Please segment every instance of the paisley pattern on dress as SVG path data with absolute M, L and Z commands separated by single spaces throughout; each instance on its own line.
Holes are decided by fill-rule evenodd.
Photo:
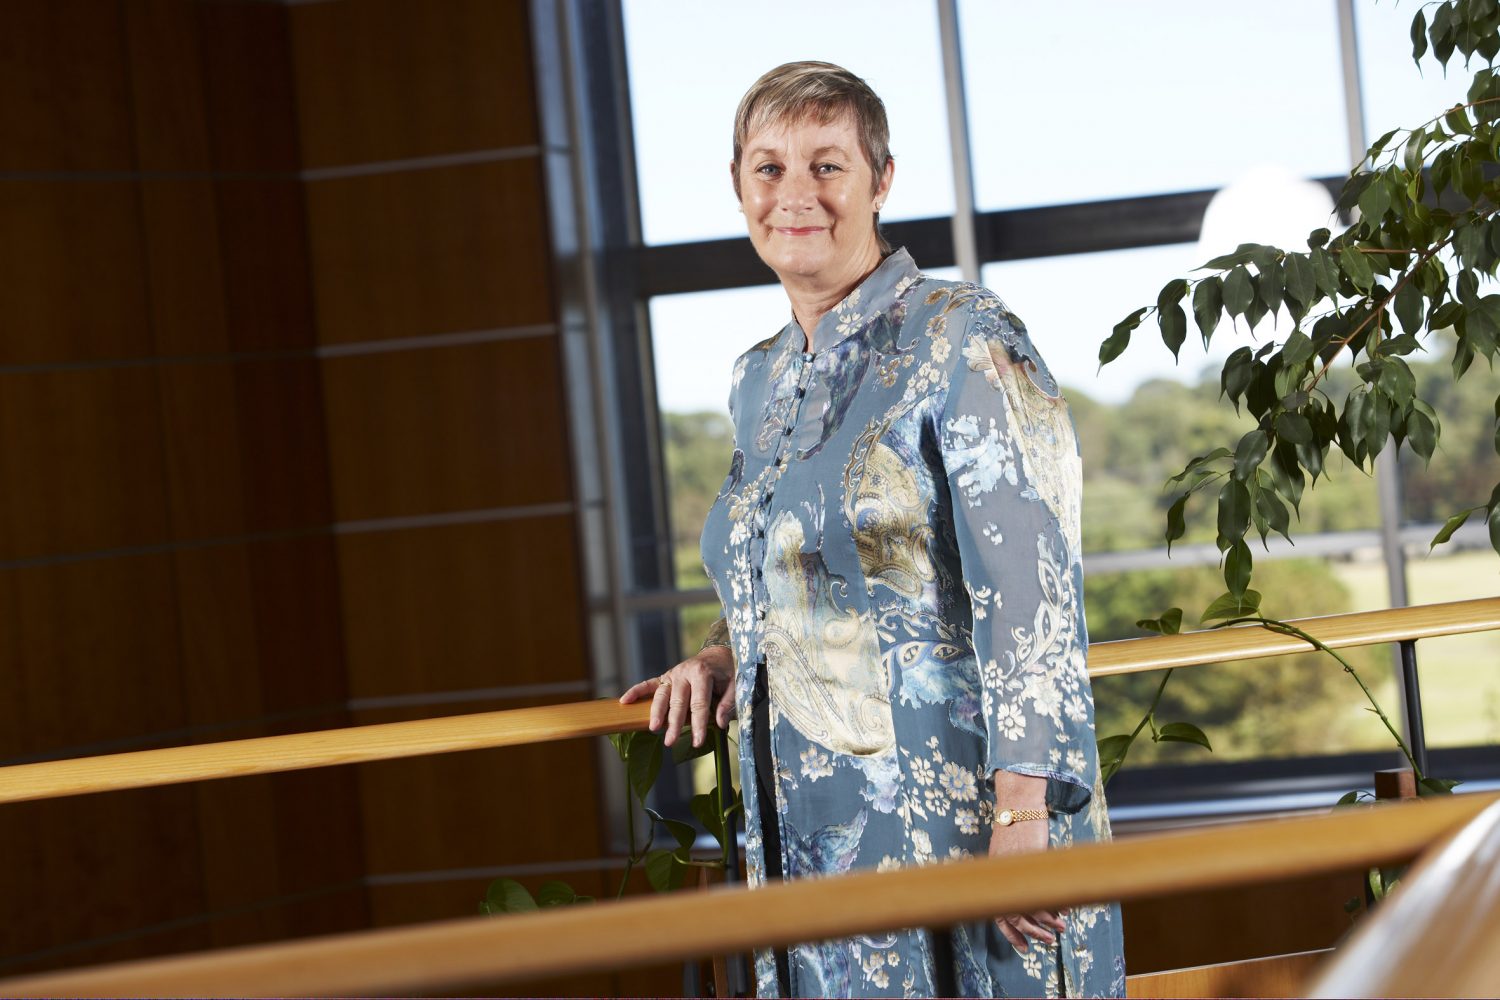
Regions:
M 738 662 L 735 686 L 750 882 L 929 864 L 986 854 L 995 808 L 992 772 L 1004 770 L 1046 778 L 1051 845 L 1103 840 L 1110 836 L 1095 747 L 1093 703 L 1087 675 L 1080 539 L 1081 473 L 1078 444 L 1065 402 L 1020 320 L 984 287 L 924 277 L 904 250 L 896 252 L 821 321 L 810 340 L 795 322 L 745 353 L 734 366 L 731 404 L 736 444 L 728 475 L 703 529 L 702 556 L 724 610 L 723 631 Z M 1069 909 L 1061 946 L 1015 952 L 988 920 L 960 927 L 954 933 L 955 982 L 966 996 L 1123 996 L 1125 971 L 1118 906 L 1103 902 Z M 790 947 L 784 984 L 771 951 L 756 955 L 758 995 L 929 996 L 937 983 L 927 932 L 909 929 Z

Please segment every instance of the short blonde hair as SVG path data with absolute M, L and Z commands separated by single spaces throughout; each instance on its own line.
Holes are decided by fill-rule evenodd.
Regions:
M 741 197 L 739 170 L 745 144 L 752 133 L 772 124 L 813 119 L 824 125 L 847 113 L 851 116 L 864 154 L 872 170 L 872 188 L 878 187 L 887 165 L 892 159 L 889 148 L 889 127 L 885 108 L 881 100 L 863 79 L 835 64 L 817 61 L 801 61 L 780 65 L 761 76 L 742 97 L 735 115 L 733 141 L 733 183 L 736 196 Z M 884 253 L 891 248 L 879 233 L 879 216 L 876 212 L 877 237 Z

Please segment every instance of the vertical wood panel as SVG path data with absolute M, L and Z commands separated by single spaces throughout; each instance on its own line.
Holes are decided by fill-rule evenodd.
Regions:
M 167 533 L 167 517 L 160 424 L 154 374 L 149 368 L 132 367 L 0 374 L 0 484 L 0 558 L 11 559 L 112 548 L 160 541 Z
M 292 14 L 297 68 L 299 112 L 305 165 L 311 167 L 410 158 L 535 144 L 537 131 L 525 0 L 426 0 L 418 5 L 400 0 L 362 0 L 356 3 L 316 4 L 295 7 Z
M 158 356 L 188 356 L 223 353 L 230 349 L 224 292 L 224 274 L 221 266 L 217 201 L 212 183 L 202 179 L 144 180 L 138 184 L 152 343 Z
M 324 362 L 331 467 L 340 520 L 559 502 L 570 499 L 569 459 L 556 338 L 549 336 L 463 346 L 393 352 L 330 359 Z
M 129 63 L 131 108 L 129 116 L 120 117 L 133 125 L 137 167 L 146 171 L 204 171 L 210 167 L 208 126 L 199 35 L 198 4 L 172 0 L 130 0 L 122 6 Z
M 320 337 L 323 343 L 342 343 L 470 331 L 551 322 L 554 312 L 545 245 L 544 195 L 537 161 L 528 159 L 317 181 L 307 185 L 311 250 Z
M 224 309 L 228 320 L 230 345 L 237 351 L 266 351 L 309 347 L 315 342 L 312 281 L 308 270 L 306 219 L 300 181 L 235 178 L 215 180 L 215 190 L 220 256 L 224 279 Z
M 133 165 L 129 127 L 129 95 L 118 4 L 85 0 L 10 0 L 4 8 L 4 30 L 0 32 L 0 137 L 0 171 L 130 170 Z
M 150 353 L 145 275 L 136 194 L 130 182 L 87 179 L 46 181 L 0 180 L 0 273 L 6 276 L 4 305 L 5 335 L 0 338 L 0 364 L 29 364 L 144 356 Z
M 210 155 L 213 166 L 220 171 L 269 171 L 294 172 L 301 167 L 296 124 L 295 73 L 291 55 L 287 5 L 276 3 L 211 2 L 192 4 L 199 21 L 199 45 L 204 82 L 204 101 L 208 116 Z
M 573 680 L 587 677 L 582 641 L 572 518 L 550 517 L 343 536 L 338 543 L 351 695 L 364 697 Z

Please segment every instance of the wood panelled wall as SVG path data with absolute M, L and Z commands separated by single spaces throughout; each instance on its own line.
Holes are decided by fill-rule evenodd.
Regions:
M 588 698 L 574 510 L 525 0 L 333 0 L 296 4 L 226 0 L 12 0 L 0 12 L 0 700 L 0 760 L 7 763 Z M 599 892 L 601 843 L 594 748 L 579 742 L 526 750 L 466 754 L 12 806 L 0 816 L 0 974 L 474 913 L 491 865 L 528 865 L 533 883 L 569 867 L 582 890 Z M 575 987 L 605 993 L 619 984 L 599 978 Z

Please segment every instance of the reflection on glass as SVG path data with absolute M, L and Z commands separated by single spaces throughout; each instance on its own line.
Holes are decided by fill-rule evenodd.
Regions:
M 1257 163 L 1277 164 L 1302 177 L 1341 175 L 1349 167 L 1335 8 L 1331 0 L 1264 0 L 1250 5 L 1179 0 L 1121 3 L 1116 0 L 1078 0 L 1067 5 L 960 0 L 964 66 L 977 204 L 984 210 L 1075 202 L 1160 192 L 1220 188 Z
M 744 223 L 736 208 L 729 176 L 734 112 L 743 93 L 763 72 L 788 61 L 814 59 L 840 64 L 865 79 L 886 104 L 897 170 L 883 218 L 891 220 L 947 215 L 953 212 L 952 178 L 935 6 L 899 0 L 765 0 L 740 11 L 748 23 L 730 24 L 724 6 L 695 0 L 624 0 L 623 7 L 643 233 L 648 245 L 744 235 Z
M 1446 74 L 1429 52 L 1422 60 L 1420 72 L 1411 57 L 1410 26 L 1420 5 L 1410 3 L 1396 4 L 1374 0 L 1356 0 L 1356 31 L 1367 145 L 1393 128 L 1416 128 L 1455 104 L 1463 102 L 1478 63 L 1469 70 L 1464 69 L 1461 53 L 1450 59 Z

